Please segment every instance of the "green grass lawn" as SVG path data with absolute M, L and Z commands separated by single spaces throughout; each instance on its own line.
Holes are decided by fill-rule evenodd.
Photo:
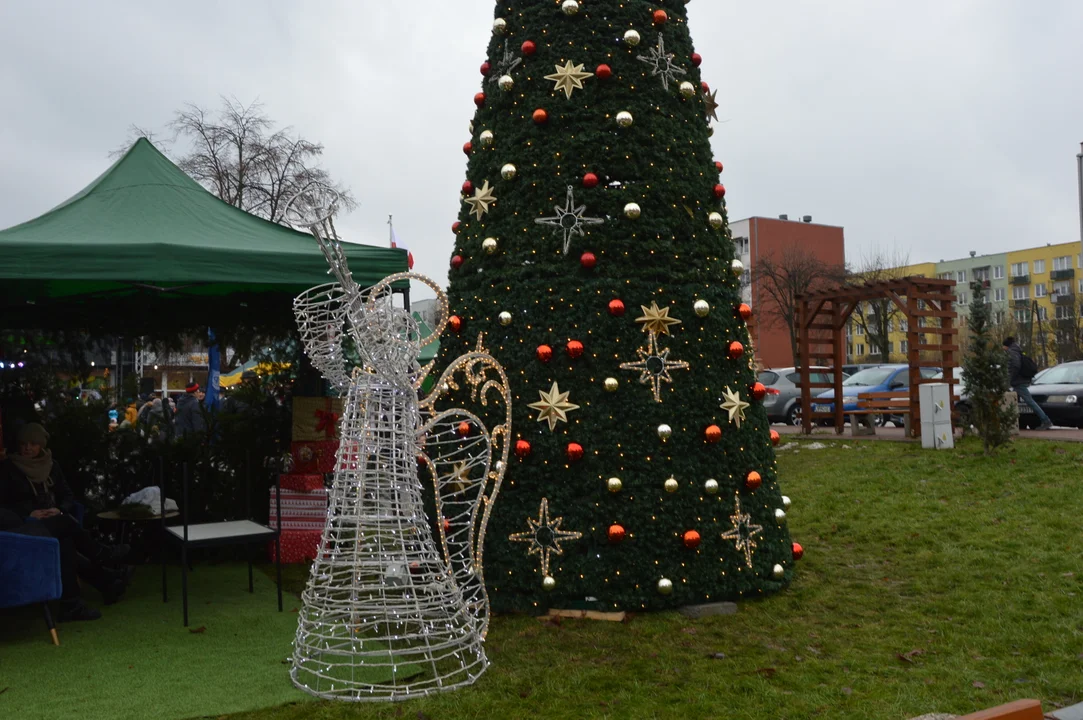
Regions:
M 994 458 L 985 458 L 973 440 L 952 452 L 924 451 L 915 445 L 891 442 L 849 443 L 831 438 L 828 449 L 779 452 L 783 491 L 792 497 L 791 532 L 807 550 L 790 591 L 764 601 L 741 603 L 737 615 L 690 621 L 675 613 L 637 616 L 625 624 L 585 621 L 544 622 L 528 617 L 497 617 L 486 645 L 493 666 L 472 689 L 399 705 L 302 704 L 231 716 L 230 720 L 279 720 L 361 718 L 726 718 L 730 720 L 777 718 L 902 719 L 928 712 L 964 713 L 1023 697 L 1039 697 L 1047 708 L 1083 700 L 1083 571 L 1080 567 L 1083 445 L 1023 440 Z

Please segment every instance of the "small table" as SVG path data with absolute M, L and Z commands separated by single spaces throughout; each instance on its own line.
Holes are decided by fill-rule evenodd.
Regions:
M 125 534 L 128 522 L 135 522 L 160 521 L 164 518 L 159 514 L 134 516 L 126 513 L 122 513 L 117 510 L 101 511 L 96 515 L 99 519 L 120 522 L 120 527 L 119 544 L 124 544 Z M 179 516 L 179 511 L 167 511 L 164 516 L 166 519 Z

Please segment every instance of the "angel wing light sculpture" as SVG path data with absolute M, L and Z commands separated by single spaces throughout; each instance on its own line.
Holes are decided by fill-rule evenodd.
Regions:
M 507 378 L 499 364 L 484 351 L 466 354 L 447 369 L 432 396 L 421 402 L 416 391 L 427 373 L 416 360 L 421 347 L 437 339 L 448 322 L 447 297 L 431 279 L 411 273 L 393 274 L 369 290 L 355 285 L 332 220 L 338 200 L 332 191 L 316 186 L 294 198 L 287 216 L 292 224 L 312 231 L 338 281 L 310 289 L 294 300 L 295 315 L 308 356 L 345 399 L 338 452 L 326 523 L 302 600 L 290 674 L 297 687 L 322 698 L 352 701 L 402 700 L 472 684 L 488 666 L 483 644 L 489 620 L 482 559 L 485 528 L 506 467 L 511 409 Z M 393 306 L 390 290 L 399 280 L 418 280 L 436 291 L 439 317 L 434 332 L 423 340 L 408 310 Z M 505 403 L 503 421 L 490 432 L 478 416 L 461 409 L 437 411 L 433 404 L 442 393 L 456 386 L 460 373 L 483 405 Z M 431 525 L 425 513 L 419 466 L 425 466 L 434 477 L 437 516 Z

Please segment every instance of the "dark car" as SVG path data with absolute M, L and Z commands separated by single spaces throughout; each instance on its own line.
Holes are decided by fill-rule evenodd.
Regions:
M 767 394 L 762 401 L 770 422 L 782 422 L 796 426 L 801 424 L 801 392 L 797 384 L 800 380 L 800 369 L 793 367 L 762 370 L 759 374 L 758 381 L 766 386 Z M 810 378 L 812 383 L 832 383 L 834 375 L 831 368 L 815 366 L 810 368 Z M 813 396 L 821 390 L 813 388 Z M 844 380 L 848 377 L 844 372 L 843 376 Z
M 1030 392 L 1034 399 L 1055 425 L 1083 428 L 1083 361 L 1075 361 L 1054 366 L 1036 376 L 1029 386 Z

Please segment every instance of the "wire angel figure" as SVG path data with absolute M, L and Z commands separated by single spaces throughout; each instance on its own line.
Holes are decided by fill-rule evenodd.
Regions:
M 290 674 L 295 685 L 316 696 L 349 701 L 402 700 L 472 684 L 489 666 L 483 646 L 488 624 L 488 601 L 484 586 L 482 550 L 486 525 L 506 467 L 511 407 L 506 374 L 492 356 L 480 351 L 460 357 L 443 375 L 433 396 L 421 402 L 416 391 L 431 366 L 419 367 L 419 348 L 437 339 L 448 322 L 447 297 L 432 280 L 412 273 L 393 274 L 369 290 L 354 284 L 332 220 L 337 204 L 334 192 L 315 185 L 291 201 L 288 218 L 292 225 L 311 229 L 338 281 L 310 289 L 295 299 L 294 310 L 305 348 L 314 365 L 345 398 L 339 434 L 341 438 L 325 527 L 302 600 Z M 393 306 L 390 289 L 401 280 L 419 280 L 437 292 L 439 319 L 433 333 L 423 340 L 409 311 Z M 489 432 L 478 417 L 461 408 L 438 412 L 433 405 L 441 392 L 453 387 L 460 372 L 484 405 L 495 392 L 506 407 L 504 422 Z M 434 474 L 439 546 L 424 509 L 419 464 Z

